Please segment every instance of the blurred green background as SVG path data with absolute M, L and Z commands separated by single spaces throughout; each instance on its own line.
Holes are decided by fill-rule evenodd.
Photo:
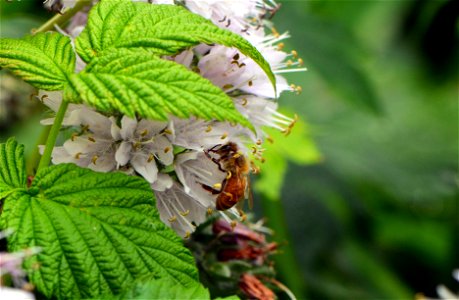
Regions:
M 255 178 L 255 205 L 258 216 L 264 216 L 277 233 L 272 237 L 281 243 L 280 252 L 276 258 L 281 279 L 302 299 L 414 299 L 419 292 L 433 298 L 437 284 L 443 283 L 453 290 L 458 289 L 451 276 L 451 270 L 459 267 L 458 154 L 458 1 L 278 1 L 283 5 L 274 18 L 278 32 L 289 31 L 292 36 L 286 43 L 285 50 L 297 50 L 309 71 L 285 75 L 291 82 L 302 87 L 302 95 L 283 94 L 279 102 L 287 114 L 297 113 L 301 120 L 289 138 L 278 135 L 268 152 L 262 174 Z M 14 1 L 13 3 L 1 2 L 1 36 L 20 37 L 52 15 L 40 9 L 41 1 Z M 30 151 L 40 130 L 36 120 L 25 123 L 18 120 L 38 108 L 26 100 L 26 109 L 17 108 L 7 114 L 4 106 L 0 109 L 0 140 L 9 135 L 17 135 Z M 27 85 L 21 85 L 15 90 L 27 91 Z M 6 79 L 2 73 L 2 85 Z M 6 94 L 2 86 L 2 98 Z

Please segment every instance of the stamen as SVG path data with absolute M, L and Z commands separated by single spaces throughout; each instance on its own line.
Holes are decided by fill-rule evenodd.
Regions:
M 142 146 L 141 145 L 140 141 L 137 141 L 133 144 L 133 148 L 137 150 L 138 149 Z
M 244 98 L 242 99 L 243 103 L 242 101 L 242 106 L 246 106 L 248 103 L 248 102 L 247 98 Z
M 227 90 L 233 88 L 233 85 L 229 84 L 225 84 L 222 88 L 223 90 Z
M 172 148 L 168 146 L 168 148 L 167 146 L 164 150 L 164 153 L 168 153 L 171 149 Z
M 187 239 L 189 238 L 191 234 L 190 233 L 189 231 L 186 231 L 184 238 Z
M 233 220 L 234 221 L 231 221 L 230 225 L 232 229 L 233 232 L 235 230 L 233 229 L 237 226 L 237 222 Z
M 177 220 L 177 218 L 175 215 L 173 216 L 167 220 L 171 223 L 172 223 Z
M 73 133 L 71 137 L 71 141 L 74 142 L 76 137 L 79 135 L 77 133 Z
M 170 135 L 174 133 L 169 129 L 164 129 L 164 131 L 163 132 Z
M 209 207 L 208 209 L 207 207 L 207 215 L 211 215 L 213 213 L 213 209 Z
M 206 132 L 208 133 L 209 132 L 212 130 L 212 126 L 210 125 L 208 125 L 205 131 Z
M 150 153 L 149 158 L 148 156 L 147 162 L 150 163 L 154 160 L 154 154 L 152 153 Z
M 44 95 L 40 98 L 41 102 L 44 102 L 45 99 L 49 99 L 48 95 Z
M 99 157 L 96 155 L 94 155 L 91 160 L 94 165 L 96 165 L 96 161 L 97 161 Z
M 82 154 L 82 152 L 77 152 L 79 153 L 76 153 L 74 157 L 76 158 L 74 159 L 80 159 L 80 157 Z
M 226 134 L 225 132 L 220 138 L 223 140 L 227 138 L 228 136 L 227 132 Z
M 253 84 L 253 81 L 251 80 L 248 81 L 248 85 L 250 88 Z
M 233 60 L 237 60 L 235 61 L 239 60 L 240 56 L 239 53 L 237 53 L 233 56 Z
M 96 141 L 93 137 L 89 136 L 87 139 L 90 141 L 95 143 Z
M 231 171 L 227 171 L 227 175 L 226 178 L 227 180 L 231 178 L 232 176 L 232 172 Z
M 183 216 L 187 216 L 190 212 L 190 210 L 187 210 L 183 212 L 181 212 L 179 213 Z
M 277 44 L 277 50 L 279 50 L 279 51 L 283 49 L 285 45 L 282 41 L 281 43 Z
M 238 158 L 242 155 L 239 153 L 237 153 L 233 155 L 233 158 L 237 159 Z
M 146 129 L 142 131 L 141 134 L 142 137 L 146 136 L 148 134 L 148 130 Z
M 221 183 L 215 183 L 213 186 L 214 189 L 221 189 L 222 185 Z
M 298 54 L 296 50 L 292 50 L 291 53 L 292 54 L 294 58 L 298 58 Z

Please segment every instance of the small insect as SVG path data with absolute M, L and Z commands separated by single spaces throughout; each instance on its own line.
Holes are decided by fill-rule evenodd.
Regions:
M 215 163 L 217 164 L 220 171 L 228 173 L 226 177 L 221 184 L 220 190 L 204 185 L 202 186 L 207 190 L 214 194 L 218 194 L 216 201 L 216 206 L 217 210 L 226 210 L 237 204 L 242 200 L 246 198 L 248 188 L 250 164 L 247 159 L 239 150 L 237 144 L 230 142 L 224 145 L 218 145 L 210 149 L 205 151 L 206 155 Z M 218 155 L 218 158 L 212 157 L 210 153 L 214 153 Z

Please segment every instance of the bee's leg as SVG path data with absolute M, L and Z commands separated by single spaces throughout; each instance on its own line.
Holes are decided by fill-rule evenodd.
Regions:
M 221 190 L 217 190 L 212 187 L 208 186 L 209 185 L 202 184 L 202 186 L 203 188 L 211 193 L 212 193 L 212 195 L 220 194 L 222 192 Z
M 222 167 L 220 163 L 220 160 L 217 159 L 210 156 L 211 155 L 207 152 L 211 150 L 205 150 L 204 153 L 207 157 L 213 161 L 218 167 L 219 170 L 223 172 L 226 172 Z

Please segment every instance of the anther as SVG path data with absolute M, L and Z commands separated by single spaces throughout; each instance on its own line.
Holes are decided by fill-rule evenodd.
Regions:
M 239 57 L 239 53 L 237 53 L 233 56 L 233 60 L 237 60 L 235 61 L 239 60 L 240 56 Z
M 237 226 L 237 222 L 236 221 L 232 221 L 230 224 L 230 225 L 232 229 L 233 232 L 235 230 L 233 229 Z
M 298 63 L 300 66 L 304 66 L 303 65 L 304 62 L 302 58 L 298 58 Z
M 85 124 L 87 125 L 83 125 L 82 123 L 81 128 L 82 132 L 86 132 L 89 131 L 89 125 Z
M 225 15 L 222 20 L 218 20 L 218 22 L 222 22 L 221 23 L 226 21 L 226 15 Z
M 287 66 L 289 67 L 293 65 L 293 61 L 292 60 L 288 60 L 286 63 Z
M 45 99 L 49 99 L 48 95 L 44 95 L 40 98 L 41 102 L 44 102 Z
M 259 138 L 256 142 L 256 144 L 260 146 L 261 144 L 262 146 L 262 142 Z
M 135 149 L 139 149 L 141 145 L 140 141 L 136 141 L 133 145 L 134 150 Z
M 187 210 L 183 212 L 181 212 L 179 213 L 183 216 L 187 216 L 190 212 L 190 210 Z
M 211 215 L 213 213 L 213 209 L 209 207 L 208 209 L 207 207 L 207 215 Z
M 246 106 L 248 103 L 248 102 L 247 98 L 244 98 L 242 99 L 243 103 L 242 101 L 242 106 Z
M 274 37 L 278 38 L 280 35 L 277 30 L 273 27 L 272 26 L 271 30 L 274 36 Z
M 297 51 L 293 50 L 292 49 L 291 53 L 295 59 L 296 57 L 297 59 L 298 55 Z
M 79 153 L 76 153 L 74 157 L 76 158 L 74 159 L 80 159 L 80 157 L 82 154 L 82 152 L 77 152 Z
M 147 160 L 148 163 L 152 162 L 154 159 L 154 154 L 152 153 L 151 152 Z
M 96 161 L 97 161 L 99 157 L 96 155 L 94 155 L 91 160 L 94 165 L 96 165 Z
M 171 135 L 173 133 L 170 129 L 166 129 L 165 128 L 164 133 Z
M 226 26 L 227 27 L 229 27 L 231 24 L 231 19 L 228 19 Z
M 221 183 L 215 183 L 212 187 L 215 189 L 221 189 L 222 185 Z
M 205 131 L 207 133 L 211 131 L 212 130 L 212 126 L 210 125 L 208 125 Z
M 231 178 L 232 176 L 232 172 L 231 171 L 227 171 L 227 175 L 226 178 L 227 180 Z
M 146 129 L 142 131 L 141 134 L 142 137 L 146 136 L 148 134 L 148 130 Z
M 227 138 L 228 136 L 227 132 L 226 134 L 225 132 L 220 138 L 223 140 Z
M 96 141 L 93 137 L 89 136 L 87 139 L 92 142 L 96 142 Z
M 241 154 L 239 153 L 237 153 L 233 155 L 233 158 L 237 159 L 237 158 L 241 157 Z
M 265 139 L 268 139 L 266 140 L 272 144 L 274 143 L 274 139 L 270 136 L 269 136 Z
M 223 90 L 224 88 L 224 90 L 233 88 L 233 85 L 229 84 L 225 84 L 222 88 Z
M 177 220 L 177 218 L 175 215 L 173 216 L 167 220 L 171 223 L 172 223 Z
M 77 133 L 73 133 L 71 137 L 71 141 L 75 141 L 75 138 L 79 135 Z
M 168 146 L 168 148 L 167 146 L 164 150 L 164 153 L 168 153 L 171 149 L 172 148 Z
M 184 238 L 187 239 L 189 238 L 191 234 L 190 233 L 188 230 L 185 234 Z
M 250 88 L 253 84 L 253 81 L 251 80 L 248 81 L 248 85 Z
M 285 44 L 281 42 L 282 43 L 277 44 L 277 50 L 279 50 L 279 51 L 283 49 L 285 45 Z

